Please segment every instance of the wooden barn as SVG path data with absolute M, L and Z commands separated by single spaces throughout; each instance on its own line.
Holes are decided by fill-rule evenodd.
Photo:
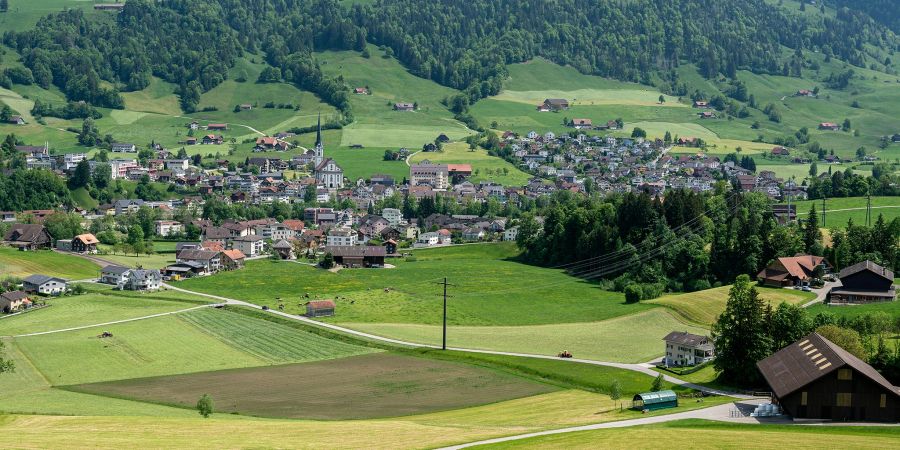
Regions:
M 838 273 L 842 285 L 831 289 L 828 294 L 828 304 L 854 304 L 893 301 L 896 295 L 896 289 L 893 284 L 894 278 L 893 272 L 871 261 L 867 260 L 845 268 Z
M 385 262 L 386 253 L 386 248 L 382 246 L 328 246 L 324 249 L 326 253 L 331 253 L 334 258 L 335 264 L 342 265 L 349 268 L 383 266 Z
M 828 419 L 838 421 L 872 421 L 895 422 L 900 421 L 900 388 L 894 386 L 872 367 L 815 332 L 790 345 L 756 364 L 773 391 L 775 399 L 784 411 L 796 419 Z
M 306 317 L 318 317 L 333 316 L 335 312 L 335 303 L 331 300 L 323 300 L 319 301 L 311 301 L 306 304 Z

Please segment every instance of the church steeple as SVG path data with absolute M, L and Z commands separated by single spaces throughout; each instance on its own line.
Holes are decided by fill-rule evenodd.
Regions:
M 318 116 L 316 141 L 314 151 L 314 163 L 317 168 L 321 164 L 324 159 L 324 145 L 322 141 L 321 130 L 321 112 Z

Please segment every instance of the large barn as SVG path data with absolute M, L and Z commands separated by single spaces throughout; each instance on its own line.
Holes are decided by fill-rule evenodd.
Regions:
M 335 264 L 342 265 L 349 268 L 383 266 L 385 262 L 386 250 L 384 246 L 328 246 L 324 249 L 326 253 L 331 253 L 334 258 Z
M 778 403 L 786 413 L 797 419 L 828 419 L 838 421 L 874 421 L 895 422 L 900 421 L 900 388 L 894 386 L 872 367 L 817 333 L 813 333 L 783 349 L 756 364 L 771 388 Z

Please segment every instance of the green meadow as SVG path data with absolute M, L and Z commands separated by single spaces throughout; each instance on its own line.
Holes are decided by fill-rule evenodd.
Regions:
M 521 186 L 526 184 L 532 177 L 504 159 L 494 156 L 488 155 L 487 151 L 479 147 L 474 150 L 470 150 L 468 144 L 456 143 L 445 144 L 440 152 L 421 152 L 410 158 L 412 163 L 418 163 L 427 160 L 433 163 L 452 164 L 471 164 L 473 173 L 469 180 L 473 182 L 488 181 L 510 186 Z
M 799 219 L 804 219 L 808 214 L 812 206 L 815 205 L 819 220 L 819 225 L 824 228 L 830 228 L 834 227 L 845 228 L 849 220 L 858 225 L 865 225 L 867 202 L 866 197 L 848 197 L 844 198 L 833 198 L 825 200 L 825 222 L 823 226 L 822 219 L 823 200 L 810 200 L 797 202 L 797 211 Z M 900 197 L 872 197 L 871 201 L 872 207 L 872 224 L 881 214 L 887 223 L 900 216 Z
M 8 247 L 0 247 L 0 273 L 23 278 L 33 274 L 42 274 L 70 279 L 77 279 L 94 278 L 98 276 L 100 268 L 97 264 L 85 259 L 76 256 L 47 251 L 24 252 Z

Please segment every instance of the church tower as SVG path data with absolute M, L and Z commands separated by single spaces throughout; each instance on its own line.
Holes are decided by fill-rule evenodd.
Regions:
M 321 132 L 321 113 L 319 113 L 317 127 L 317 131 L 315 147 L 314 152 L 314 166 L 317 167 L 321 164 L 324 159 L 324 146 L 322 141 Z

